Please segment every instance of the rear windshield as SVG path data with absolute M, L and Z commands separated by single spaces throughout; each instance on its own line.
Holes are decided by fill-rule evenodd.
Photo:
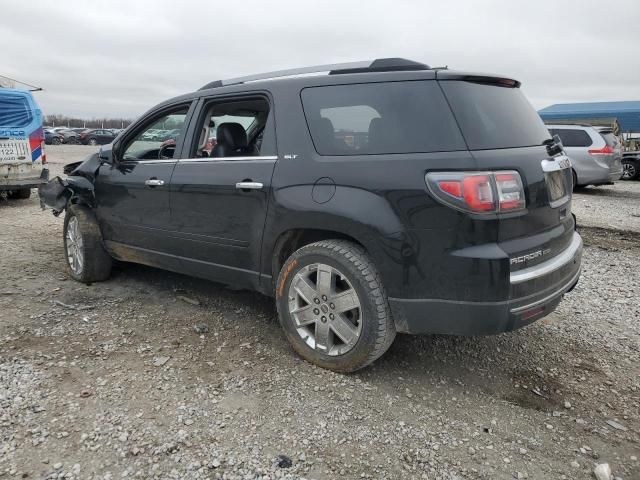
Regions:
M 25 97 L 17 95 L 4 95 L 0 94 L 0 126 L 7 127 L 20 128 L 28 126 L 33 121 L 33 114 L 28 101 Z
M 452 108 L 470 150 L 510 148 L 540 145 L 550 136 L 540 117 L 524 96 L 519 88 L 504 87 L 463 81 L 439 81 Z
M 619 141 L 617 137 L 610 131 L 606 131 L 604 132 L 600 132 L 601 135 L 604 139 L 607 145 L 614 148 L 618 147 L 620 142 Z
M 320 155 L 352 155 L 435 152 L 462 150 L 466 149 L 463 138 L 441 91 L 435 81 L 407 81 L 313 87 L 303 89 L 301 95 L 304 111 L 315 148 Z

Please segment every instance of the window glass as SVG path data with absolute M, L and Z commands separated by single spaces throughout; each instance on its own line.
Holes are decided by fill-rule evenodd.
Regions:
M 188 110 L 187 106 L 175 111 L 164 115 L 148 124 L 136 133 L 134 138 L 128 145 L 124 151 L 123 156 L 123 160 L 136 160 L 166 158 L 173 158 L 176 144 L 180 136 L 184 134 L 185 122 Z
M 550 138 L 549 133 L 538 114 L 529 103 L 519 88 L 508 87 L 464 81 L 441 81 L 440 83 L 452 108 L 470 150 L 510 148 L 542 145 L 544 141 Z
M 562 141 L 564 147 L 587 147 L 592 145 L 592 141 L 590 136 L 584 130 L 576 129 L 550 129 L 551 135 L 558 135 Z
M 33 121 L 33 115 L 29 103 L 25 97 L 14 95 L 0 95 L 0 126 L 7 127 L 19 128 L 28 126 Z
M 615 149 L 616 148 L 620 147 L 620 143 L 618 138 L 610 131 L 604 131 L 599 133 L 601 134 L 601 135 L 604 139 L 607 145 Z
M 268 155 L 273 153 L 272 142 L 264 142 L 265 132 L 269 132 L 269 102 L 263 98 L 250 98 L 220 103 L 216 102 L 205 107 L 205 114 L 197 131 L 194 149 L 196 157 L 236 157 Z M 272 137 L 267 135 L 268 140 Z
M 320 155 L 351 155 L 451 151 L 465 149 L 464 141 L 436 81 L 408 81 L 314 87 L 305 88 L 301 94 L 304 111 L 315 148 Z

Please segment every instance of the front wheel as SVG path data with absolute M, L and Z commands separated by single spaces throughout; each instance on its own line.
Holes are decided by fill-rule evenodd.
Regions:
M 98 144 L 97 140 L 95 138 L 91 138 L 89 141 L 89 145 L 93 146 L 97 146 Z
M 276 286 L 276 300 L 280 322 L 291 345 L 300 356 L 318 366 L 339 372 L 351 372 L 364 367 L 379 358 L 393 342 L 396 332 L 380 275 L 375 266 L 362 247 L 346 240 L 325 240 L 302 247 L 290 256 L 281 269 Z
M 67 210 L 64 222 L 64 245 L 66 262 L 71 277 L 78 281 L 85 283 L 106 280 L 110 276 L 112 265 L 112 259 L 103 247 L 101 231 L 93 213 L 89 208 L 81 205 L 71 205 Z

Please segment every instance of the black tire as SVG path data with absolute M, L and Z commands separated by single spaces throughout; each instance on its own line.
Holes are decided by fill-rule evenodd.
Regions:
M 51 141 L 51 144 L 54 145 L 60 145 L 61 143 L 61 142 L 60 138 L 56 137 L 53 137 Z
M 26 188 L 24 189 L 23 189 L 12 191 L 8 194 L 8 198 L 13 199 L 26 199 L 30 198 L 31 194 L 31 189 L 27 188 Z
M 89 140 L 88 144 L 92 146 L 97 146 L 98 144 L 98 143 L 97 139 L 93 138 L 89 139 Z
M 353 372 L 370 364 L 384 354 L 393 342 L 396 332 L 384 287 L 379 272 L 363 248 L 349 241 L 335 239 L 321 241 L 302 247 L 291 255 L 284 264 L 279 274 L 276 286 L 276 303 L 280 322 L 287 338 L 296 352 L 304 359 L 323 368 L 343 373 Z M 357 294 L 360 305 L 360 316 L 361 330 L 359 338 L 347 353 L 333 356 L 316 350 L 308 345 L 298 332 L 289 308 L 289 293 L 292 280 L 305 267 L 316 263 L 328 265 L 340 271 L 349 282 Z
M 64 228 L 63 232 L 64 244 L 65 262 L 69 273 L 72 278 L 80 282 L 85 283 L 103 281 L 109 278 L 111 272 L 113 260 L 104 248 L 100 228 L 94 214 L 88 207 L 81 205 L 71 205 L 67 209 L 64 221 Z M 83 257 L 83 263 L 81 269 L 78 271 L 73 268 L 69 259 L 68 240 L 67 236 L 70 222 L 73 218 L 77 219 L 77 225 L 82 240 L 80 250 Z
M 623 170 L 623 174 L 621 179 L 626 180 L 634 180 L 640 178 L 640 165 L 638 162 L 626 160 L 622 161 Z

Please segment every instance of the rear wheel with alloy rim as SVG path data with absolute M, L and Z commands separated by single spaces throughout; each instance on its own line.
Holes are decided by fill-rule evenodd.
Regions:
M 386 351 L 395 337 L 395 330 L 384 289 L 378 272 L 366 253 L 359 245 L 343 240 L 325 240 L 303 247 L 294 253 L 285 263 L 279 275 L 276 291 L 277 304 L 280 321 L 288 339 L 297 353 L 312 363 L 338 372 L 351 372 L 370 364 Z
M 64 224 L 64 246 L 66 263 L 71 277 L 78 281 L 85 283 L 106 280 L 110 275 L 113 260 L 103 247 L 101 231 L 93 213 L 88 207 L 80 205 L 72 205 L 67 208 Z
M 626 161 L 622 162 L 623 169 L 623 173 L 621 178 L 627 180 L 631 180 L 636 179 L 639 175 L 638 167 L 636 162 Z

